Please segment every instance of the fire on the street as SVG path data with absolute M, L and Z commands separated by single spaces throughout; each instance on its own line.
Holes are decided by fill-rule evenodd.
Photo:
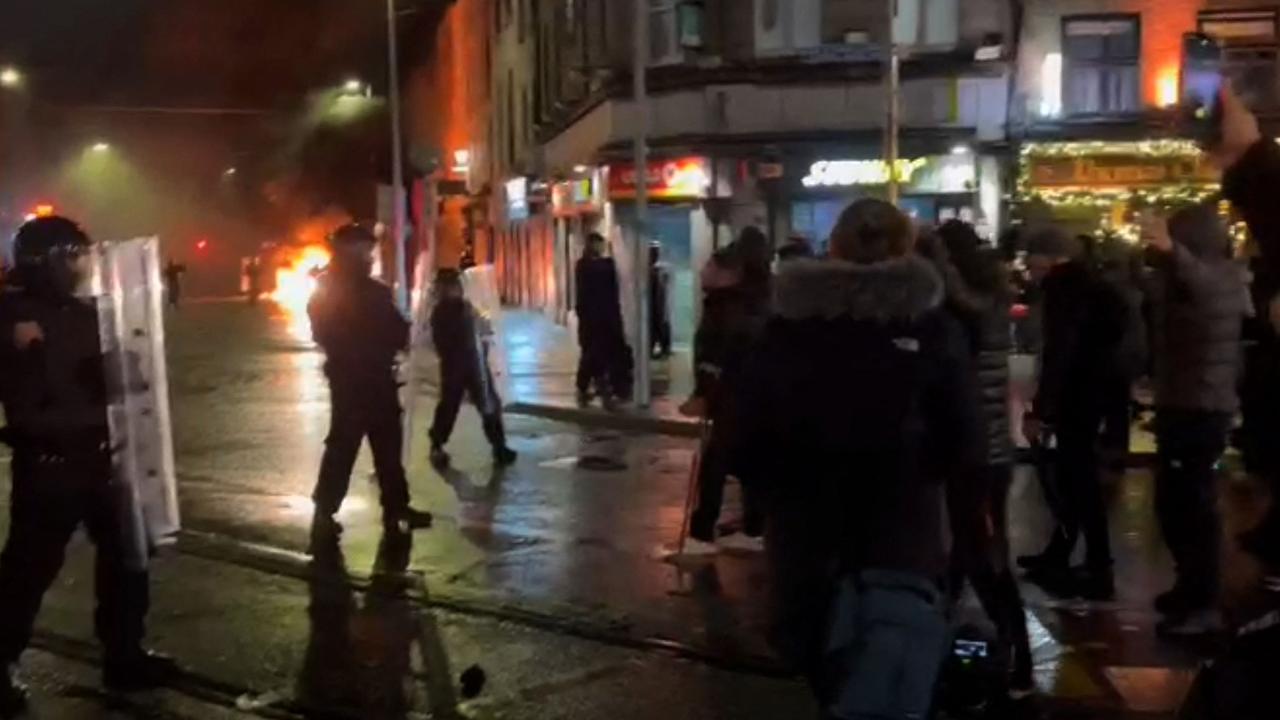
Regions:
M 271 296 L 273 300 L 292 315 L 305 314 L 307 305 L 317 286 L 318 274 L 330 263 L 331 253 L 326 247 L 319 245 L 309 245 L 300 249 L 282 266 L 276 271 L 276 287 Z

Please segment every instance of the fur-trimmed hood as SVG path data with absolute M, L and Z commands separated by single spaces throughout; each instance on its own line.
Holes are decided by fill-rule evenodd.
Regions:
M 861 320 L 912 320 L 940 306 L 945 296 L 944 284 L 935 268 L 925 259 L 912 255 L 870 264 L 858 264 L 837 260 L 803 259 L 785 263 L 776 280 L 775 315 L 788 320 L 851 318 Z

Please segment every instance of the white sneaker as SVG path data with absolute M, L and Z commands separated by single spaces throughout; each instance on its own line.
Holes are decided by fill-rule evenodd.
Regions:
M 680 550 L 678 554 L 686 557 L 701 557 L 712 556 L 718 554 L 720 547 L 716 544 L 702 541 L 695 538 L 687 537 L 684 546 Z
M 722 549 L 731 551 L 757 553 L 763 552 L 765 548 L 763 537 L 753 537 L 741 532 L 737 532 L 723 537 L 718 540 L 718 544 Z

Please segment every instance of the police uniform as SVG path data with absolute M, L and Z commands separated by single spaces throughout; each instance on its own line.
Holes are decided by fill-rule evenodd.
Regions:
M 0 298 L 0 362 L 3 366 L 0 394 L 7 420 L 6 441 L 13 447 L 11 521 L 7 542 L 0 556 L 0 670 L 15 664 L 29 643 L 43 596 L 60 572 L 67 542 L 82 524 L 95 546 L 96 631 L 104 648 L 106 684 L 129 690 L 153 685 L 173 666 L 165 659 L 146 653 L 141 646 L 149 600 L 148 572 L 129 566 L 125 523 L 133 496 L 114 476 L 107 418 L 107 385 L 95 306 L 72 295 L 70 284 L 49 278 L 50 264 L 63 261 L 49 255 L 50 244 L 65 244 L 56 252 L 88 252 L 89 242 L 76 225 L 60 218 L 47 218 L 24 225 L 16 242 L 21 288 L 9 288 Z M 0 684 L 0 712 L 25 695 L 17 682 Z M 39 327 L 39 335 L 18 344 L 15 329 Z
M 396 355 L 408 346 L 409 324 L 395 307 L 389 287 L 369 277 L 367 265 L 350 266 L 341 257 L 341 249 L 334 247 L 339 254 L 330 269 L 323 274 L 308 308 L 315 342 L 326 352 L 325 372 L 331 389 L 331 423 L 314 497 L 317 521 L 328 522 L 337 513 L 348 491 L 351 473 L 363 440 L 368 437 L 373 454 L 385 522 L 389 525 L 404 521 L 417 528 L 429 524 L 429 515 L 410 509 L 408 485 L 402 461 L 403 440 L 396 368 Z M 372 243 L 374 238 L 365 231 L 346 228 L 336 233 L 334 242 Z
M 430 320 L 433 343 L 439 353 L 441 373 L 441 390 L 430 433 L 433 462 L 438 465 L 448 463 L 448 456 L 443 450 L 453 431 L 463 398 L 468 396 L 482 416 L 484 432 L 492 447 L 495 459 L 501 466 L 514 462 L 515 454 L 507 447 L 502 415 L 502 406 L 485 358 L 483 344 L 479 335 L 475 310 L 467 300 L 460 296 L 442 296 L 433 310 Z M 441 271 L 438 286 L 461 287 L 455 272 Z

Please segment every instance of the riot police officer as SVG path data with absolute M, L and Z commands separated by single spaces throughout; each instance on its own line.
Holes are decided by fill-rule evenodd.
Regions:
M 369 230 L 355 223 L 339 228 L 330 238 L 332 261 L 308 306 L 314 339 L 326 354 L 325 371 L 331 390 L 331 425 L 314 494 L 315 510 L 312 532 L 312 552 L 329 546 L 342 529 L 334 517 L 347 494 L 356 456 L 365 437 L 369 439 L 380 489 L 384 526 L 394 531 L 430 527 L 432 515 L 411 508 L 407 480 L 402 461 L 403 438 L 396 372 L 397 355 L 408 346 L 409 324 L 394 305 L 390 289 L 370 276 L 377 240 Z
M 96 546 L 95 587 L 97 598 L 95 626 L 104 648 L 104 684 L 112 690 L 131 691 L 160 685 L 175 672 L 173 661 L 144 650 L 141 644 L 149 601 L 149 579 L 146 570 L 134 568 L 128 560 L 125 504 L 131 500 L 120 479 L 113 476 L 107 416 L 108 392 L 96 308 L 76 295 L 88 276 L 91 241 L 77 224 L 64 218 L 52 217 L 28 221 L 15 236 L 15 282 L 0 298 L 0 394 L 8 424 L 4 439 L 13 447 L 11 521 L 8 539 L 0 559 L 0 685 L 0 717 L 17 712 L 26 704 L 26 689 L 16 677 L 16 664 L 31 638 L 33 625 L 44 595 L 60 571 L 67 542 L 81 524 Z
M 436 285 L 437 301 L 429 319 L 432 338 L 440 359 L 440 397 L 430 431 L 431 448 L 430 461 L 437 468 L 447 468 L 452 460 L 444 448 L 452 434 L 464 396 L 468 396 L 481 415 L 483 430 L 491 445 L 494 462 L 499 468 L 515 464 L 518 455 L 507 445 L 502 413 L 502 404 L 488 364 L 488 350 L 484 337 L 492 331 L 466 298 L 460 274 L 454 269 L 441 269 L 437 275 Z

